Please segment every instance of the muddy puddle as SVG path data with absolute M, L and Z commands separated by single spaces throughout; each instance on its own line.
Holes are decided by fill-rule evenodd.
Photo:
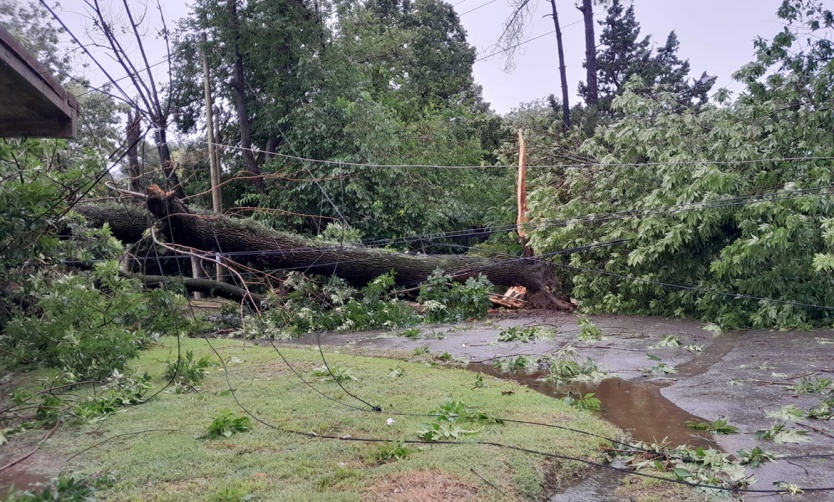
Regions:
M 545 395 L 555 398 L 564 398 L 569 392 L 585 394 L 592 391 L 601 402 L 603 410 L 599 413 L 601 417 L 630 433 L 634 439 L 651 443 L 658 443 L 665 439 L 675 446 L 684 445 L 717 448 L 712 440 L 697 435 L 694 430 L 686 427 L 686 420 L 704 421 L 703 419 L 682 410 L 662 395 L 660 386 L 649 382 L 632 382 L 616 378 L 607 379 L 597 384 L 584 384 L 567 386 L 550 384 L 538 381 L 547 372 L 541 371 L 530 373 L 514 372 L 506 373 L 486 364 L 473 363 L 466 366 L 469 370 L 516 382 Z
M 607 379 L 595 384 L 555 385 L 538 381 L 547 373 L 543 370 L 529 373 L 519 372 L 504 372 L 488 364 L 470 363 L 466 369 L 519 383 L 533 390 L 554 398 L 563 398 L 569 394 L 593 392 L 602 404 L 601 417 L 630 433 L 635 440 L 653 443 L 668 441 L 673 446 L 683 445 L 719 449 L 718 445 L 710 438 L 699 435 L 696 430 L 687 427 L 686 422 L 690 420 L 701 422 L 705 420 L 682 409 L 661 394 L 661 390 L 669 382 L 657 381 L 631 381 L 618 378 Z M 719 362 L 736 346 L 737 336 L 723 335 L 714 339 L 704 352 L 697 353 L 692 360 L 677 367 L 676 378 L 686 378 L 700 375 Z
M 0 497 L 5 497 L 12 491 L 30 490 L 36 487 L 44 485 L 49 482 L 49 478 L 43 475 L 30 472 L 27 470 L 16 466 L 0 472 Z

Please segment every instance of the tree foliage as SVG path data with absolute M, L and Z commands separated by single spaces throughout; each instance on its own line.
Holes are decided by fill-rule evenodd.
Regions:
M 640 37 L 641 28 L 636 18 L 634 5 L 625 6 L 621 0 L 614 0 L 608 9 L 606 19 L 600 22 L 602 29 L 596 59 L 596 64 L 598 75 L 599 109 L 603 111 L 611 111 L 611 105 L 615 97 L 623 93 L 628 82 L 635 76 L 641 78 L 643 85 L 639 92 L 649 93 L 659 90 L 674 94 L 679 103 L 678 107 L 683 108 L 706 103 L 708 94 L 714 82 L 714 78 L 710 77 L 704 72 L 698 80 L 689 82 L 690 65 L 687 61 L 681 61 L 677 54 L 680 45 L 676 33 L 670 32 L 664 44 L 653 51 L 650 36 Z M 580 94 L 587 99 L 588 89 L 584 83 L 580 83 L 579 90 Z
M 809 307 L 831 305 L 834 295 L 828 275 L 831 240 L 832 199 L 828 191 L 834 173 L 828 160 L 805 157 L 832 157 L 834 117 L 830 107 L 834 70 L 831 41 L 813 36 L 816 30 L 831 29 L 832 13 L 814 2 L 785 2 L 778 13 L 788 26 L 770 41 L 757 40 L 757 59 L 734 74 L 747 90 L 734 102 L 728 102 L 728 91 L 719 90 L 716 104 L 681 110 L 677 92 L 646 93 L 646 83 L 634 78 L 612 105 L 621 118 L 603 127 L 580 147 L 583 154 L 597 160 L 594 165 L 570 168 L 545 180 L 531 198 L 531 210 L 543 223 L 532 235 L 531 244 L 543 252 L 626 238 L 627 244 L 573 254 L 564 264 L 573 278 L 574 294 L 591 310 L 669 315 L 693 315 L 727 326 L 804 326 L 831 320 L 829 309 Z M 798 34 L 811 31 L 803 41 Z
M 331 220 L 359 230 L 366 239 L 439 232 L 479 224 L 484 209 L 493 203 L 489 172 L 358 167 L 350 164 L 404 164 L 481 165 L 496 142 L 497 118 L 485 108 L 471 74 L 475 51 L 466 42 L 465 33 L 451 5 L 434 0 L 410 2 L 345 2 L 332 7 L 298 5 L 282 17 L 283 2 L 249 2 L 239 10 L 239 37 L 250 96 L 253 142 L 259 150 L 259 168 L 268 176 L 266 193 L 258 193 L 240 184 L 236 204 L 278 210 L 258 215 L 276 228 L 312 233 L 321 232 Z M 204 30 L 211 34 L 207 48 L 214 81 L 224 82 L 219 89 L 221 108 L 233 101 L 230 88 L 229 34 L 224 29 L 224 11 L 211 2 L 199 3 L 184 25 L 188 30 L 177 45 L 177 57 L 183 61 L 176 83 L 178 102 L 183 104 L 178 122 L 184 131 L 193 131 L 201 111 L 202 76 L 199 70 L 197 35 Z M 228 143 L 236 143 L 236 116 L 221 111 L 221 134 Z M 229 149 L 226 156 L 227 165 L 239 163 L 240 151 Z M 317 159 L 331 163 L 302 163 L 294 157 Z M 277 37 L 276 26 L 293 26 Z M 319 22 L 322 16 L 332 19 L 332 25 Z

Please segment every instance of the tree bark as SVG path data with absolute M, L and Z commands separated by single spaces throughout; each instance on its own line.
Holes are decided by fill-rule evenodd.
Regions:
M 160 116 L 157 120 L 158 127 L 154 133 L 155 142 L 160 159 L 162 170 L 166 177 L 167 183 L 173 190 L 176 196 L 181 199 L 185 199 L 185 194 L 174 168 L 171 158 L 170 149 L 168 145 L 167 134 L 165 129 L 166 123 L 158 124 L 164 120 Z
M 492 259 L 462 255 L 412 255 L 385 250 L 323 244 L 224 217 L 194 214 L 173 194 L 153 185 L 148 190 L 147 208 L 170 233 L 171 242 L 207 252 L 220 252 L 238 262 L 244 262 L 261 269 L 286 269 L 325 275 L 336 275 L 356 285 L 364 285 L 379 275 L 394 271 L 396 282 L 402 286 L 414 286 L 424 282 L 433 271 L 439 268 L 459 281 L 482 274 L 496 285 L 527 287 L 529 294 L 529 302 L 533 307 L 571 310 L 571 304 L 556 297 L 554 291 L 559 285 L 549 265 L 545 261 L 524 258 Z
M 598 104 L 598 86 L 596 56 L 596 46 L 593 15 L 593 0 L 582 0 L 582 5 L 577 7 L 582 12 L 584 21 L 585 33 L 586 63 L 585 61 L 587 83 L 585 99 L 587 106 L 594 106 Z
M 251 306 L 258 308 L 262 300 L 260 295 L 253 293 L 249 293 L 245 290 L 236 286 L 204 278 L 188 278 L 182 277 L 175 280 L 181 280 L 186 290 L 193 293 L 204 293 L 210 296 L 218 296 L 224 298 L 240 301 L 245 301 Z M 164 284 L 172 280 L 171 276 L 149 275 L 130 273 L 121 273 L 122 276 L 138 280 L 147 288 L 156 288 L 163 287 Z
M 552 11 L 552 16 L 556 32 L 560 79 L 561 83 L 562 96 L 563 130 L 566 131 L 570 128 L 570 113 L 568 87 L 566 73 L 566 69 L 563 46 L 561 29 L 556 6 L 556 0 L 550 0 Z
M 253 180 L 256 190 L 260 193 L 265 192 L 265 184 L 259 167 L 252 151 L 251 132 L 248 116 L 248 100 L 246 94 L 245 76 L 243 66 L 243 60 L 240 50 L 239 43 L 240 31 L 237 10 L 237 0 L 227 0 L 227 9 L 233 32 L 233 57 L 234 77 L 232 85 L 235 95 L 236 107 L 240 132 L 240 145 L 245 165 L 250 173 L 254 176 Z
M 126 203 L 119 205 L 79 205 L 74 207 L 73 211 L 85 217 L 90 226 L 101 227 L 106 223 L 109 225 L 112 235 L 125 244 L 132 244 L 141 240 L 148 227 L 148 215 L 144 208 Z
M 138 192 L 142 190 L 141 183 L 141 175 L 138 158 L 138 144 L 140 140 L 140 116 L 138 113 L 134 116 L 132 111 L 129 109 L 126 132 L 126 141 L 128 145 L 127 155 L 129 170 L 129 182 L 131 190 Z

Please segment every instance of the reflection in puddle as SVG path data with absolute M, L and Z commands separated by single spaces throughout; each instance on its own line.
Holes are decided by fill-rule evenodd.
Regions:
M 559 386 L 536 381 L 546 372 L 524 373 L 517 372 L 504 373 L 489 365 L 473 363 L 466 366 L 469 370 L 491 375 L 503 379 L 515 381 L 545 395 L 556 398 L 564 397 L 569 392 L 594 392 L 596 397 L 601 400 L 603 409 L 600 416 L 624 430 L 631 433 L 634 439 L 651 443 L 659 442 L 665 439 L 675 446 L 686 444 L 693 447 L 717 447 L 712 440 L 700 436 L 692 429 L 686 427 L 686 420 L 705 421 L 681 409 L 662 395 L 658 386 L 649 382 L 636 383 L 616 378 L 608 379 L 596 384 L 582 384 L 570 386 Z

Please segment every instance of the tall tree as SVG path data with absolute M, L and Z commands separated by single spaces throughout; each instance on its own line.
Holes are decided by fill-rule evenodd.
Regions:
M 640 26 L 636 19 L 633 3 L 626 8 L 620 0 L 614 0 L 609 9 L 605 20 L 600 23 L 603 28 L 600 37 L 600 44 L 601 48 L 598 52 L 596 60 L 597 64 L 599 89 L 599 100 L 603 109 L 610 109 L 611 102 L 615 96 L 621 93 L 626 83 L 632 75 L 638 74 L 651 63 L 650 35 L 640 39 Z
M 582 0 L 582 3 L 576 7 L 583 14 L 585 41 L 585 59 L 584 66 L 586 70 L 586 83 L 580 83 L 579 93 L 584 97 L 586 105 L 591 106 L 596 106 L 598 102 L 598 90 L 597 73 L 596 50 L 596 41 L 594 23 L 593 0 Z
M 171 102 L 168 96 L 168 88 L 156 77 L 148 56 L 145 45 L 145 34 L 151 26 L 151 19 L 144 11 L 137 17 L 134 8 L 126 0 L 122 2 L 123 9 L 111 9 L 97 0 L 86 2 L 88 20 L 93 27 L 86 32 L 89 38 L 86 44 L 78 38 L 74 39 L 88 55 L 92 54 L 89 47 L 96 47 L 105 51 L 123 70 L 125 77 L 117 79 L 104 69 L 98 61 L 94 59 L 113 87 L 121 93 L 121 98 L 149 122 L 153 131 L 153 137 L 167 185 L 180 197 L 185 197 L 172 161 L 167 129 L 171 113 Z M 170 53 L 167 49 L 169 33 L 162 8 L 157 1 L 158 25 L 153 27 L 165 42 L 168 59 L 168 74 L 171 68 Z M 118 82 L 126 78 L 132 87 L 132 94 L 125 91 Z M 41 4 L 65 27 L 60 17 L 41 0 Z
M 231 84 L 234 94 L 238 124 L 240 132 L 240 147 L 245 165 L 254 178 L 253 183 L 259 193 L 265 192 L 265 185 L 252 150 L 251 132 L 248 105 L 248 98 L 246 90 L 246 79 L 244 73 L 244 64 L 240 48 L 240 21 L 237 10 L 237 0 L 227 0 L 227 11 L 230 41 L 232 53 L 233 78 Z M 209 123 L 206 127 L 212 127 Z
M 562 112 L 563 130 L 567 131 L 570 127 L 570 109 L 564 52 L 562 40 L 562 34 L 557 11 L 556 0 L 550 0 L 552 11 L 552 17 L 556 32 L 560 79 L 562 94 Z
M 609 112 L 614 98 L 623 93 L 626 83 L 634 77 L 638 77 L 642 81 L 644 93 L 653 93 L 660 90 L 672 92 L 678 100 L 677 110 L 706 103 L 708 93 L 715 79 L 703 73 L 699 80 L 690 82 L 690 66 L 688 61 L 680 59 L 677 54 L 680 46 L 677 36 L 674 31 L 669 34 L 664 45 L 652 52 L 650 36 L 640 37 L 640 25 L 636 18 L 634 4 L 626 7 L 621 0 L 613 0 L 610 6 L 605 20 L 600 22 L 602 29 L 598 51 L 596 57 L 600 109 Z M 586 99 L 590 99 L 588 85 L 580 83 L 580 92 Z
M 225 137 L 234 136 L 235 150 L 228 152 L 231 160 L 239 162 L 254 177 L 254 185 L 258 192 L 263 192 L 264 184 L 260 176 L 266 156 L 256 155 L 255 151 L 274 152 L 283 138 L 282 132 L 290 127 L 288 120 L 291 111 L 300 104 L 309 88 L 302 66 L 312 57 L 321 56 L 323 49 L 323 34 L 326 28 L 321 21 L 321 3 L 302 0 L 254 0 L 243 3 L 233 0 L 220 3 L 208 0 L 196 1 L 191 13 L 180 22 L 180 28 L 174 47 L 177 70 L 174 76 L 174 100 L 178 127 L 185 132 L 192 132 L 203 116 L 202 65 L 199 48 L 207 53 L 212 76 L 220 82 L 214 86 L 219 109 L 218 120 Z M 201 34 L 207 35 L 207 44 L 201 44 Z

